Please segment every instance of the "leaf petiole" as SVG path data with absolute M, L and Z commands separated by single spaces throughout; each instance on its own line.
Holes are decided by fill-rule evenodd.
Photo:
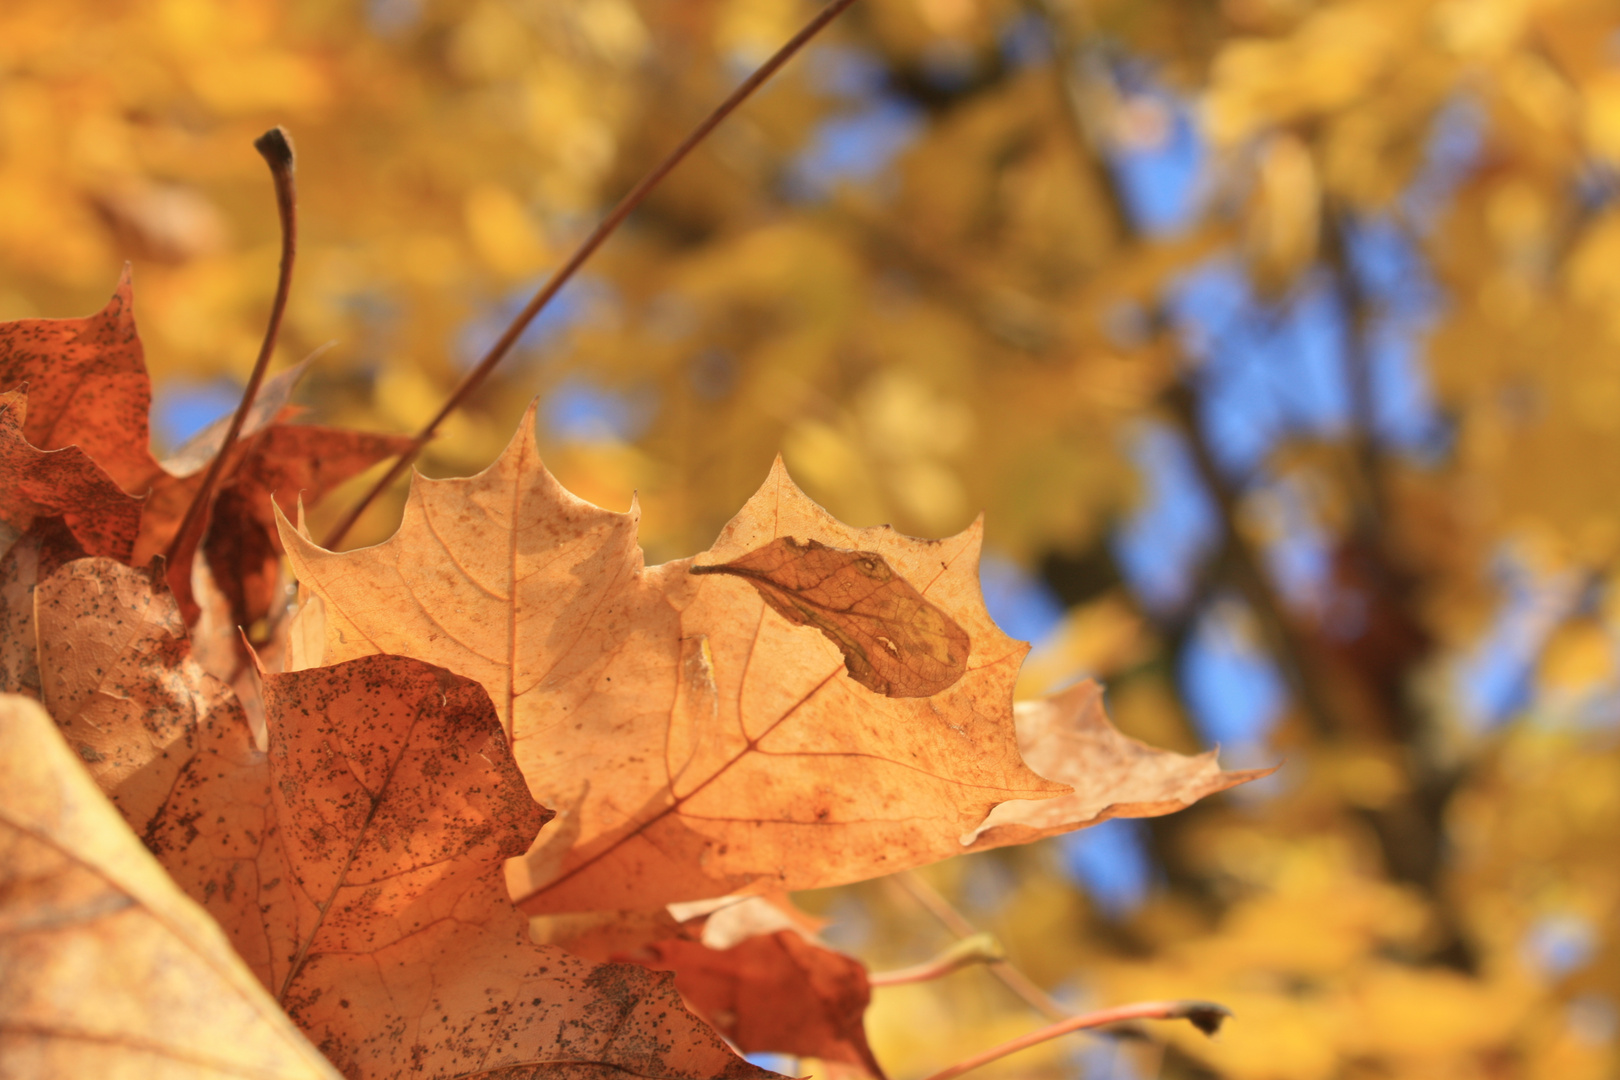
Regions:
M 1193 1000 L 1136 1003 L 1078 1015 L 995 1046 L 930 1076 L 926 1080 L 949 1080 L 981 1066 L 1062 1035 L 1131 1020 L 1188 1020 L 1207 1035 L 1214 1035 L 1231 1013 L 1226 1007 L 1213 1002 Z
M 281 256 L 277 287 L 261 348 L 231 423 L 165 554 L 171 589 L 180 602 L 188 623 L 195 622 L 197 611 L 190 589 L 191 556 L 200 544 L 214 490 L 256 399 L 273 354 L 288 299 L 297 245 L 297 225 L 294 151 L 285 131 L 278 125 L 255 140 L 254 145 L 270 167 L 274 184 L 281 230 Z
M 873 987 L 897 986 L 940 978 L 971 965 L 993 963 L 1005 960 L 1006 954 L 999 941 L 988 932 L 980 932 L 957 942 L 930 960 L 923 963 L 891 971 L 870 973 L 867 983 Z

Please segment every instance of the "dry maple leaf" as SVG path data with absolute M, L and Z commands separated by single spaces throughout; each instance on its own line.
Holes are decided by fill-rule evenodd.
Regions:
M 287 404 L 310 362 L 306 360 L 265 381 L 257 394 L 215 491 L 203 547 L 210 566 L 221 568 L 214 579 L 228 601 L 233 625 L 248 626 L 271 612 L 279 579 L 281 548 L 271 505 L 273 497 L 288 512 L 301 500 L 312 505 L 338 485 L 380 461 L 400 453 L 412 445 L 410 438 L 289 422 L 301 411 Z M 148 498 L 133 558 L 140 564 L 166 549 L 201 484 L 206 467 L 219 450 L 232 418 L 223 416 L 163 461 Z M 183 585 L 171 574 L 171 586 L 189 613 L 189 578 Z
M 334 488 L 380 461 L 404 452 L 413 444 L 408 437 L 379 435 L 322 426 L 278 423 L 269 427 L 252 440 L 250 451 L 218 494 L 212 513 L 212 523 L 203 546 L 210 566 L 221 568 L 214 578 L 228 600 L 236 624 L 247 627 L 271 612 L 280 582 L 282 548 L 276 527 L 273 500 L 285 511 L 294 510 L 300 498 L 313 505 Z
M 526 919 L 509 904 L 502 878 L 502 860 L 522 852 L 549 814 L 530 798 L 483 688 L 442 669 L 403 657 L 377 656 L 297 673 L 265 676 L 269 753 L 255 750 L 242 723 L 214 723 L 148 831 L 147 841 L 178 881 L 218 918 L 249 965 L 317 1044 L 350 1078 L 406 1075 L 596 1077 L 617 1072 L 673 1080 L 765 1076 L 732 1054 L 681 1005 L 669 979 L 626 965 L 595 966 L 528 940 Z
M 282 522 L 282 537 L 299 580 L 324 601 L 327 662 L 380 652 L 418 656 L 481 682 L 512 732 L 515 756 L 537 798 L 561 814 L 540 845 L 510 871 L 514 893 L 531 913 L 635 909 L 738 892 L 818 887 L 867 878 L 959 853 L 959 839 L 1000 802 L 1062 794 L 1069 785 L 1039 779 L 1019 758 L 1011 716 L 1011 689 L 1026 646 L 1008 639 L 988 617 L 976 586 L 981 527 L 944 541 L 919 541 L 891 531 L 844 527 L 800 492 L 778 462 L 760 490 L 704 556 L 645 570 L 635 534 L 638 514 L 603 511 L 567 493 L 539 462 L 531 410 L 500 459 L 475 478 L 414 481 L 401 528 L 383 545 L 342 554 L 325 551 Z M 929 697 L 888 697 L 855 680 L 829 626 L 794 625 L 736 574 L 689 571 L 736 562 L 787 537 L 877 562 L 965 634 L 970 648 L 962 675 Z M 874 633 L 822 604 L 819 618 L 858 644 Z M 911 640 L 897 629 L 884 634 L 896 646 Z
M 848 1064 L 865 1075 L 883 1076 L 865 1038 L 863 1018 L 871 996 L 864 964 L 826 947 L 814 935 L 826 923 L 796 908 L 786 894 L 736 896 L 679 904 L 647 912 L 599 912 L 580 915 L 536 916 L 530 922 L 531 938 L 556 944 L 574 954 L 597 961 L 625 961 L 672 972 L 681 995 L 694 1010 L 743 1051 L 793 1054 Z
M 70 446 L 42 451 L 25 437 L 28 406 L 25 394 L 16 390 L 0 393 L 0 523 L 21 534 L 41 517 L 60 517 L 79 544 L 89 553 L 127 560 L 131 556 L 140 521 L 142 502 L 123 491 L 81 448 Z
M 248 971 L 214 922 L 176 887 L 90 781 L 40 706 L 29 699 L 0 695 L 0 1073 L 9 1079 L 186 1077 L 191 1079 L 336 1080 L 337 1076 Z
M 1042 776 L 1073 785 L 1073 794 L 1042 801 L 1019 800 L 1000 804 L 962 841 L 971 851 L 1025 843 L 1117 818 L 1161 816 L 1180 810 L 1207 796 L 1270 774 L 1276 769 L 1222 771 L 1213 750 L 1194 756 L 1157 749 L 1121 734 L 1112 724 L 1104 711 L 1101 685 L 1088 679 L 1049 698 L 1019 703 L 1015 708 L 1019 746 L 1026 762 Z

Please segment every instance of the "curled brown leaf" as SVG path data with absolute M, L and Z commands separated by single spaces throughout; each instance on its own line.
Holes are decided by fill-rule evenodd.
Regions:
M 892 697 L 928 697 L 949 687 L 964 675 L 971 644 L 966 633 L 951 617 L 929 601 L 876 552 L 835 549 L 812 539 L 802 543 L 791 536 L 784 536 L 727 563 L 691 566 L 691 574 L 731 574 L 751 583 L 773 610 L 794 624 L 816 627 L 842 651 L 850 677 L 875 692 Z
M 885 1075 L 870 1048 L 864 1030 L 864 1015 L 871 998 L 866 968 L 858 960 L 811 941 L 792 929 L 751 937 L 726 949 L 713 949 L 697 941 L 673 939 L 658 942 L 633 955 L 637 962 L 653 969 L 674 972 L 676 989 L 706 1020 L 745 1052 L 785 1053 L 858 1066 L 869 1075 L 880 1079 Z
M 142 835 L 196 749 L 198 735 L 216 714 L 218 724 L 241 719 L 240 707 L 226 685 L 205 673 L 193 658 L 184 623 L 158 563 L 146 569 L 133 568 L 107 558 L 86 558 L 67 563 L 36 586 L 34 600 L 42 699 L 74 751 L 132 828 Z
M 45 451 L 77 445 L 127 493 L 144 494 L 160 470 L 149 449 L 150 385 L 134 320 L 131 271 L 126 264 L 108 306 L 91 317 L 67 319 L 27 319 L 0 323 L 0 391 L 11 391 L 26 383 L 31 406 L 24 432 L 29 442 Z

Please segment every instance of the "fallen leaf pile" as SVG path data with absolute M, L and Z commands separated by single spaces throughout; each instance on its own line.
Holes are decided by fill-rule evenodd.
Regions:
M 842 525 L 805 497 L 778 463 L 708 552 L 648 568 L 636 538 L 638 512 L 611 513 L 569 495 L 540 463 L 530 414 L 498 461 L 470 479 L 415 479 L 398 533 L 382 545 L 346 553 L 323 550 L 282 514 L 403 447 L 404 440 L 297 424 L 287 402 L 296 373 L 267 385 L 210 508 L 199 567 L 160 560 L 221 436 L 215 430 L 164 464 L 148 448 L 149 387 L 125 277 L 107 310 L 87 319 L 0 324 L 0 692 L 0 1047 L 9 1075 L 334 1076 L 740 1077 L 763 1074 L 735 1052 L 773 1051 L 823 1059 L 882 1077 L 861 1025 L 871 991 L 861 962 L 828 948 L 781 894 L 879 876 L 969 851 L 1039 839 L 1115 816 L 1161 815 L 1257 775 L 1145 747 L 1112 729 L 1093 684 L 1014 709 L 1011 691 L 1026 649 L 995 627 L 977 590 L 980 527 L 934 542 Z M 210 595 L 261 645 L 235 686 L 212 673 L 200 613 Z M 283 550 L 300 585 L 296 606 L 280 583 Z

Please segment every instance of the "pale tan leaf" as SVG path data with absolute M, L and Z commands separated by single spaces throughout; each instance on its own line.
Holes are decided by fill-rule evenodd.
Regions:
M 0 1075 L 16 1080 L 94 1077 L 98 1080 L 224 1080 L 337 1080 L 338 1074 L 311 1046 L 245 967 L 215 923 L 174 885 L 93 784 L 42 708 L 29 698 L 0 696 Z
M 1079 829 L 1111 818 L 1160 816 L 1180 810 L 1209 795 L 1267 775 L 1276 769 L 1222 771 L 1213 750 L 1193 757 L 1158 749 L 1127 737 L 1114 728 L 1104 711 L 1101 685 L 1088 680 L 1050 697 L 1015 706 L 1019 746 L 1029 766 L 1047 778 L 1074 785 L 1072 794 L 1044 801 L 1014 800 L 999 805 L 961 841 L 973 851 L 1018 844 Z

